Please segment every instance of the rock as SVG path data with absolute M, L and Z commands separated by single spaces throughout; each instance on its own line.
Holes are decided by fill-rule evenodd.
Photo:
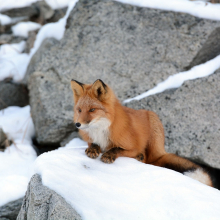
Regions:
M 162 121 L 165 129 L 165 134 L 166 138 L 165 143 L 167 151 L 193 160 L 216 168 L 220 168 L 220 95 L 220 89 L 219 85 L 220 77 L 220 68 L 216 73 L 208 77 L 185 82 L 183 86 L 175 90 L 169 90 L 162 93 L 145 98 L 139 101 L 132 101 L 131 103 L 125 104 L 129 107 L 136 109 L 144 109 L 151 110 L 157 113 Z
M 8 203 L 3 206 L 0 207 L 0 220 L 15 220 L 17 217 L 20 210 L 22 204 L 23 198 L 16 200 Z
M 204 63 L 208 60 L 213 58 L 219 55 L 220 53 L 220 27 L 218 28 L 212 32 L 208 38 L 208 39 L 204 44 L 202 48 L 195 57 L 188 67 L 185 68 L 188 69 L 189 69 L 196 65 L 203 63 Z
M 27 89 L 25 85 L 15 84 L 10 80 L 12 79 L 7 79 L 3 81 L 0 81 L 0 110 L 5 108 L 9 106 L 18 106 L 22 107 L 28 105 L 29 103 L 28 93 Z
M 29 80 L 28 86 L 29 92 L 30 97 L 38 97 L 37 101 L 33 98 L 30 99 L 31 110 L 31 114 L 35 116 L 33 119 L 35 127 L 40 128 L 41 129 L 36 129 L 36 133 L 37 141 L 41 144 L 53 144 L 55 145 L 70 135 L 70 133 L 74 132 L 76 129 L 73 122 L 73 108 L 72 110 L 73 103 L 73 99 L 71 95 L 67 90 L 70 90 L 70 86 L 62 83 L 58 84 L 55 82 L 59 81 L 59 75 L 54 75 L 55 71 L 54 69 L 50 69 L 46 74 L 39 72 L 34 72 L 31 76 Z M 53 105 L 48 105 L 48 103 L 52 104 Z M 53 102 L 51 103 L 51 99 Z M 65 104 L 68 103 L 68 105 Z
M 51 18 L 47 20 L 47 23 L 54 22 L 56 22 L 60 19 L 65 16 L 67 9 L 67 7 L 64 8 L 55 10 L 54 9 L 54 14 Z
M 1 35 L 0 36 L 0 45 L 5 44 L 19 43 L 20 42 L 23 40 L 25 40 L 25 38 L 23 37 L 18 36 L 14 36 L 10 34 L 3 34 Z
M 11 24 L 9 25 L 1 25 L 0 23 L 0 35 L 5 34 L 11 34 L 12 33 L 11 28 Z
M 47 20 L 52 18 L 53 17 L 55 12 L 54 11 L 45 1 L 37 1 L 37 2 L 33 4 L 36 8 L 38 8 L 39 13 L 38 16 L 32 17 L 32 20 L 39 23 L 43 25 L 48 22 L 47 21 Z
M 0 151 L 3 151 L 12 144 L 12 140 L 10 140 L 4 132 L 2 128 L 0 126 Z
M 34 5 L 36 4 L 32 4 L 32 5 L 26 7 L 16 8 L 11 9 L 3 11 L 1 11 L 1 13 L 13 18 L 14 17 L 29 17 L 29 18 L 33 16 L 37 16 L 39 13 L 38 8 Z
M 4 34 L 0 35 L 0 45 L 5 44 L 7 44 L 12 40 L 13 36 L 9 34 Z
M 40 16 L 43 20 L 47 20 L 53 17 L 54 13 L 54 10 L 48 5 L 46 1 L 39 1 L 34 4 L 39 8 L 40 12 Z
M 53 85 L 54 90 L 50 88 L 50 94 L 46 95 L 46 88 L 30 95 L 31 103 L 35 103 L 39 100 L 44 103 L 44 117 L 39 113 L 40 107 L 35 105 L 37 109 L 32 105 L 32 113 L 37 133 L 38 133 L 37 140 L 43 143 L 50 143 L 51 140 L 44 133 L 45 129 L 55 133 L 59 131 L 55 123 L 58 112 L 61 122 L 63 117 L 61 113 L 65 112 L 64 121 L 61 127 L 64 128 L 70 123 L 66 123 L 66 109 L 71 109 L 73 104 L 72 100 L 72 92 L 69 85 L 72 78 L 84 83 L 91 83 L 100 78 L 112 87 L 120 100 L 135 96 L 153 87 L 158 83 L 164 80 L 170 75 L 186 69 L 196 59 L 194 63 L 198 64 L 204 61 L 203 56 L 199 55 L 205 50 L 207 55 L 205 60 L 209 60 L 220 51 L 218 47 L 211 46 L 215 37 L 209 38 L 213 33 L 218 33 L 220 22 L 201 19 L 187 14 L 137 7 L 113 1 L 105 1 L 97 0 L 85 1 L 81 0 L 76 5 L 72 11 L 67 22 L 65 35 L 62 40 L 58 42 L 54 42 L 45 49 L 43 44 L 40 49 L 41 53 L 37 52 L 31 61 L 26 74 L 25 81 L 35 72 L 40 72 L 47 80 L 48 85 Z M 29 85 L 40 88 L 42 84 L 42 80 L 36 75 L 29 80 Z M 44 126 L 44 131 L 42 131 L 42 123 L 47 120 L 48 114 L 53 122 Z M 203 45 L 209 45 L 210 50 L 204 49 Z M 72 116 L 70 112 L 68 118 L 72 121 Z M 39 124 L 35 122 L 40 120 L 43 122 Z M 63 104 L 58 105 L 54 105 L 54 102 Z M 56 138 L 59 142 L 63 140 Z M 214 52 L 210 52 L 213 47 Z
M 26 43 L 26 47 L 24 52 L 27 53 L 29 53 L 31 49 L 32 47 L 33 49 L 34 44 L 38 31 L 37 29 L 36 31 L 32 31 L 28 32 L 28 37 Z
M 3 130 L 0 128 L 0 151 L 4 151 L 5 147 L 5 142 L 7 138 Z
M 39 175 L 35 174 L 31 179 L 25 196 L 23 202 L 21 209 L 17 218 L 17 220 L 25 220 L 29 219 L 34 220 L 44 220 L 48 219 L 53 220 L 81 220 L 81 218 L 78 214 L 64 199 L 64 198 L 59 195 L 54 191 L 43 185 L 42 186 L 41 178 Z
M 52 38 L 46 38 L 42 43 L 38 50 L 37 50 L 35 54 L 30 61 L 28 66 L 28 70 L 27 71 L 31 73 L 35 72 L 36 67 L 37 63 L 38 63 L 44 58 L 43 54 L 51 49 L 55 47 L 55 45 L 59 42 L 56 39 Z M 29 74 L 26 74 L 22 83 L 25 84 L 29 83 L 27 81 L 29 77 Z
M 12 35 L 12 29 L 11 31 L 12 26 L 18 23 L 19 22 L 24 21 L 24 22 L 28 21 L 27 17 L 21 17 L 17 18 L 12 18 L 11 23 L 6 25 L 1 25 L 1 22 L 0 25 L 0 40 L 2 37 L 1 35 Z M 15 38 L 15 36 L 12 37 Z
M 54 10 L 44 1 L 37 1 L 29 6 L 18 8 L 11 9 L 2 11 L 2 13 L 8 16 L 13 18 L 18 17 L 27 17 L 31 19 L 36 21 L 37 18 L 40 21 L 38 22 L 43 24 L 45 20 L 50 19 L 54 14 Z

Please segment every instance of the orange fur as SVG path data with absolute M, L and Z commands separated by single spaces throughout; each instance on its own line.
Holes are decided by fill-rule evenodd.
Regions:
M 95 143 L 92 137 L 97 134 L 90 135 L 89 131 L 83 128 L 83 126 L 88 127 L 94 122 L 94 124 L 104 118 L 104 124 L 109 122 L 108 130 L 104 131 L 107 139 L 106 146 L 103 151 L 102 160 L 103 162 L 110 163 L 114 161 L 117 157 L 122 156 L 134 158 L 141 158 L 140 160 L 145 163 L 170 168 L 182 172 L 192 169 L 197 169 L 199 166 L 185 159 L 179 157 L 175 155 L 166 153 L 164 146 L 164 141 L 165 139 L 163 126 L 159 118 L 154 112 L 145 110 L 136 110 L 122 106 L 109 86 L 105 84 L 100 80 L 98 80 L 92 84 L 82 84 L 72 79 L 71 85 L 74 95 L 75 106 L 74 107 L 74 123 L 81 123 L 82 130 L 79 128 L 79 132 L 83 139 L 87 142 L 89 147 L 86 152 L 89 157 L 96 158 L 99 154 L 96 147 L 100 143 Z M 102 128 L 97 127 L 97 131 Z M 93 144 L 97 145 L 93 149 Z

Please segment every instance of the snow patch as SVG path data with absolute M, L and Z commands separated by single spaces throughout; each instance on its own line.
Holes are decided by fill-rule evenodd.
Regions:
M 179 87 L 186 81 L 204 77 L 208 76 L 212 74 L 219 68 L 220 68 L 220 55 L 215 58 L 203 64 L 194 67 L 188 71 L 178 73 L 168 77 L 166 80 L 160 83 L 152 89 L 148 90 L 148 91 L 137 96 L 133 98 L 131 98 L 124 100 L 124 103 L 131 102 L 129 101 L 135 100 L 139 100 L 144 98 L 148 96 L 163 92 L 164 91 L 168 89 L 178 88 Z
M 12 29 L 13 35 L 18 36 L 26 37 L 27 39 L 28 35 L 29 30 L 30 31 L 34 31 L 42 27 L 41 26 L 41 25 L 37 23 L 28 21 L 29 22 L 21 22 L 13 26 L 12 25 Z
M 32 138 L 34 134 L 34 127 L 30 113 L 30 105 L 22 108 L 18 107 L 9 107 L 5 109 L 0 111 L 0 126 L 6 134 L 13 142 L 12 146 L 7 147 L 5 151 L 0 153 L 0 159 L 1 163 L 0 170 L 0 206 L 1 206 L 11 201 L 21 198 L 25 193 L 30 178 L 33 174 L 33 165 L 36 158 L 36 153 L 32 146 Z
M 15 44 L 5 44 L 1 46 L 0 47 L 0 69 L 1 71 L 0 76 L 0 80 L 4 80 L 4 79 L 9 77 L 13 78 L 13 80 L 18 82 L 22 80 L 25 74 L 28 64 L 29 58 L 28 54 L 24 53 L 22 53 L 25 48 L 26 44 L 24 40 L 19 43 Z
M 21 43 L 11 44 L 3 44 L 0 48 L 0 57 L 4 56 L 10 53 L 10 54 L 14 54 L 21 53 L 24 51 L 26 44 L 26 42 L 24 41 L 19 42 Z
M 0 24 L 3 25 L 7 25 L 15 23 L 20 21 L 28 17 L 25 16 L 21 17 L 18 17 L 12 18 L 6 15 L 0 14 Z
M 74 0 L 69 3 L 68 9 L 65 16 L 58 21 L 59 22 L 51 23 L 47 24 L 42 27 L 38 33 L 34 46 L 31 50 L 30 55 L 31 58 L 38 49 L 42 43 L 44 39 L 53 37 L 54 38 L 58 40 L 61 40 L 63 36 L 64 35 L 67 18 L 68 18 L 71 11 L 75 5 L 78 0 Z
M 65 200 L 73 206 L 83 219 L 94 219 L 99 220 L 118 219 L 122 220 L 139 219 L 164 219 L 185 219 L 219 219 L 220 213 L 219 207 L 220 193 L 219 191 L 171 170 L 141 163 L 133 159 L 120 157 L 112 164 L 106 164 L 100 161 L 100 156 L 96 159 L 91 159 L 85 155 L 86 144 L 84 141 L 84 149 L 80 139 L 73 139 L 67 146 L 54 151 L 46 153 L 38 157 L 35 163 L 35 172 L 41 175 L 43 184 L 56 192 L 65 198 Z
M 71 1 L 72 0 L 46 0 L 47 4 L 50 5 L 51 8 L 54 9 L 63 8 L 68 6 Z
M 145 7 L 164 10 L 179 12 L 186 13 L 190 14 L 194 16 L 206 19 L 219 20 L 220 20 L 220 4 L 213 4 L 208 2 L 200 1 L 179 0 L 128 0 L 115 0 L 122 3 L 124 3 L 129 4 L 141 7 Z
M 12 23 L 12 19 L 8 16 L 6 15 L 0 14 L 0 25 L 6 25 Z
M 4 1 L 2 0 L 0 3 L 0 11 L 4 11 L 15 8 L 20 8 L 24 7 L 29 6 L 33 3 L 39 0 L 10 0 Z

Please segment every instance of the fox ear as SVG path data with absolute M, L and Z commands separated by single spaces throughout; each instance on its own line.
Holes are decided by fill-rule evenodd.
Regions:
M 92 90 L 96 98 L 100 100 L 101 101 L 103 101 L 105 99 L 107 92 L 107 86 L 102 80 L 98 79 L 93 83 L 92 88 Z
M 75 103 L 78 101 L 79 97 L 83 94 L 84 90 L 84 84 L 81 83 L 77 81 L 72 79 L 71 82 L 71 87 L 74 94 L 74 99 Z

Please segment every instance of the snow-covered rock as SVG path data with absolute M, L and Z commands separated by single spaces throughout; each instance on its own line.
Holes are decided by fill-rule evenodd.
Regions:
M 37 140 L 41 143 L 50 144 L 59 143 L 65 134 L 65 129 L 69 130 L 72 119 L 72 109 L 73 105 L 72 96 L 72 92 L 69 85 L 72 78 L 85 83 L 91 83 L 99 78 L 110 85 L 121 100 L 132 97 L 152 88 L 158 83 L 164 80 L 169 76 L 184 70 L 190 67 L 215 57 L 219 52 L 219 45 L 215 43 L 220 29 L 220 22 L 197 18 L 187 14 L 137 7 L 112 1 L 106 1 L 93 0 L 89 1 L 79 1 L 72 11 L 67 22 L 65 36 L 58 42 L 54 42 L 44 48 L 45 44 L 39 49 L 41 53 L 36 53 L 30 62 L 26 75 L 25 80 L 29 78 L 30 98 L 33 118 L 37 134 Z M 41 105 L 37 105 L 33 106 L 36 100 L 41 100 Z M 62 136 L 59 135 L 59 127 L 62 131 Z M 41 72 L 41 74 L 36 74 L 36 72 Z M 57 123 L 58 119 L 62 123 Z
M 41 178 L 39 175 L 35 174 L 31 179 L 25 196 L 23 200 L 23 205 L 22 203 L 21 209 L 17 218 L 17 220 L 48 220 L 46 219 L 55 220 L 81 220 L 81 218 L 77 213 L 71 206 L 71 205 L 66 202 L 64 198 L 63 198 L 54 191 L 43 185 L 42 184 Z
M 41 175 L 42 180 L 42 184 L 39 176 L 35 175 L 30 182 L 18 219 L 20 220 L 29 219 L 74 219 L 75 215 L 70 210 L 70 205 L 74 208 L 79 215 L 84 219 L 106 220 L 110 219 L 121 220 L 139 219 L 164 220 L 176 219 L 183 220 L 190 219 L 194 220 L 219 219 L 220 213 L 219 206 L 220 194 L 219 190 L 207 186 L 197 181 L 171 170 L 141 163 L 133 159 L 120 157 L 112 164 L 105 164 L 99 158 L 95 159 L 88 158 L 85 153 L 86 143 L 78 139 L 73 139 L 66 147 L 47 153 L 45 153 L 38 157 L 35 163 L 35 172 Z M 68 216 L 63 215 L 65 209 Z M 57 193 L 50 193 L 53 189 Z M 58 215 L 59 213 L 61 217 L 54 217 Z M 63 199 L 56 195 L 61 195 Z M 69 204 L 65 203 L 65 199 Z
M 220 89 L 219 85 L 220 79 L 220 69 L 211 76 L 191 81 L 187 81 L 180 88 L 166 91 L 162 93 L 145 98 L 138 101 L 133 101 L 125 105 L 129 107 L 137 109 L 142 109 L 140 108 L 151 110 L 158 114 L 165 128 L 166 142 L 165 140 L 167 152 L 175 153 L 181 156 L 189 158 L 195 161 L 209 165 L 213 167 L 220 168 L 220 117 L 219 119 L 220 111 Z

